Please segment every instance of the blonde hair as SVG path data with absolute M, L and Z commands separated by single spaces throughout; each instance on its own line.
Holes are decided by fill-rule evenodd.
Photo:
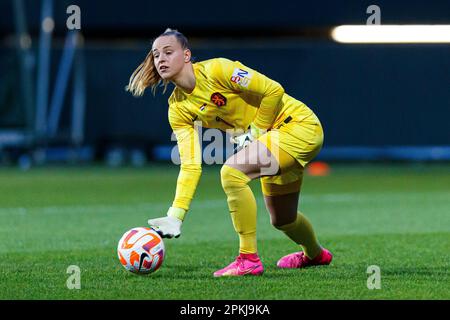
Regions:
M 150 87 L 154 96 L 156 93 L 156 88 L 159 86 L 164 86 L 163 94 L 166 92 L 169 81 L 161 78 L 154 64 L 154 59 L 152 50 L 150 50 L 145 59 L 136 69 L 132 74 L 129 80 L 129 84 L 125 88 L 125 90 L 131 92 L 135 96 L 142 96 L 147 88 Z M 163 33 L 153 40 L 152 43 L 158 38 L 162 36 L 169 36 L 174 35 L 184 51 L 184 49 L 189 49 L 188 39 L 181 33 L 176 30 L 169 28 L 167 28 L 164 33 Z

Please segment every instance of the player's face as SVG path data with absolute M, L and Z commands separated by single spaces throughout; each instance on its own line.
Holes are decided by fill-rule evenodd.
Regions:
M 154 59 L 154 63 L 157 70 L 162 79 L 167 80 L 171 80 L 175 78 L 183 68 L 186 59 L 185 50 L 183 50 L 180 44 L 177 40 L 175 36 L 161 36 L 154 41 L 152 50 Z

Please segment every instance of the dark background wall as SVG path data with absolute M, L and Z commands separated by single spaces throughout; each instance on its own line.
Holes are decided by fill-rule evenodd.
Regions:
M 316 1 L 286 0 L 281 1 L 277 0 L 223 1 L 200 0 L 184 1 L 179 0 L 163 1 L 131 0 L 127 1 L 119 0 L 56 0 L 54 8 L 57 32 L 63 33 L 66 19 L 65 10 L 71 4 L 79 5 L 82 10 L 84 34 L 97 34 L 102 37 L 123 34 L 131 36 L 137 32 L 153 37 L 155 32 L 168 25 L 176 25 L 190 31 L 196 29 L 196 35 L 203 36 L 212 30 L 224 33 L 240 31 L 243 36 L 247 30 L 272 30 L 271 33 L 283 33 L 287 30 L 299 27 L 324 27 L 343 24 L 362 24 L 367 20 L 366 8 L 370 5 L 378 5 L 382 10 L 382 24 L 402 23 L 409 24 L 444 24 L 449 22 L 450 3 L 446 0 L 379 0 L 375 1 L 357 0 L 320 0 Z M 27 21 L 30 28 L 37 33 L 39 26 L 40 0 L 25 0 L 27 13 Z M 0 27 L 2 31 L 13 31 L 11 0 L 0 0 L 0 10 L 2 16 Z
M 406 45 L 347 45 L 335 43 L 329 39 L 328 28 L 342 24 L 365 24 L 367 18 L 366 7 L 374 3 L 381 7 L 382 24 L 450 23 L 450 1 L 321 1 L 317 2 L 293 1 L 241 2 L 214 3 L 210 1 L 177 2 L 129 1 L 56 1 L 54 12 L 56 21 L 54 47 L 52 54 L 52 79 L 54 80 L 61 51 L 61 44 L 65 34 L 66 8 L 70 3 L 80 5 L 82 13 L 82 32 L 85 37 L 85 54 L 87 78 L 86 143 L 94 145 L 112 141 L 154 144 L 170 143 L 170 129 L 167 122 L 167 94 L 154 97 L 148 92 L 145 97 L 138 99 L 123 91 L 130 74 L 145 56 L 150 47 L 150 39 L 163 32 L 166 27 L 177 28 L 190 38 L 194 57 L 199 61 L 215 57 L 226 57 L 243 63 L 280 82 L 289 94 L 303 101 L 317 113 L 324 125 L 327 146 L 367 146 L 450 145 L 448 120 L 450 116 L 450 44 Z M 3 40 L 0 50 L 0 80 L 2 84 L 0 95 L 0 121 L 3 125 L 20 123 L 20 97 L 17 91 L 17 66 L 15 62 L 15 51 L 8 40 L 15 29 L 10 1 L 0 0 L 0 34 Z M 33 50 L 35 53 L 39 31 L 40 1 L 25 1 L 27 5 L 27 21 L 33 40 Z

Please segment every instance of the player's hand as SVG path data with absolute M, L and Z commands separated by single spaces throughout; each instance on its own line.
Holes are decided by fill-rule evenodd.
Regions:
M 237 152 L 247 147 L 254 139 L 249 130 L 248 132 L 244 133 L 243 134 L 231 137 L 230 140 L 231 142 L 237 145 L 234 150 L 234 152 Z
M 258 127 L 253 123 L 251 123 L 250 126 L 250 132 L 252 136 L 254 139 L 258 139 L 261 136 L 266 133 L 267 130 L 263 129 L 261 129 Z
M 148 220 L 148 223 L 152 229 L 153 229 L 163 238 L 174 238 L 172 237 L 178 238 L 181 234 L 181 227 L 183 220 L 184 216 L 186 212 L 184 209 L 171 207 L 168 212 L 166 217 L 157 218 Z
M 266 132 L 266 130 L 261 129 L 257 127 L 252 123 L 251 123 L 248 131 L 242 134 L 236 136 L 232 136 L 230 140 L 232 143 L 237 144 L 237 146 L 234 151 L 237 152 L 245 148 L 252 142 L 256 139 L 258 138 Z

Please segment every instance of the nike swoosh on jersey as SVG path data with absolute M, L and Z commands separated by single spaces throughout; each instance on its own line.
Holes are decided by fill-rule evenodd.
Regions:
M 216 117 L 216 121 L 218 122 L 222 122 L 228 126 L 232 128 L 234 128 L 234 126 L 230 123 L 221 118 L 217 116 Z

